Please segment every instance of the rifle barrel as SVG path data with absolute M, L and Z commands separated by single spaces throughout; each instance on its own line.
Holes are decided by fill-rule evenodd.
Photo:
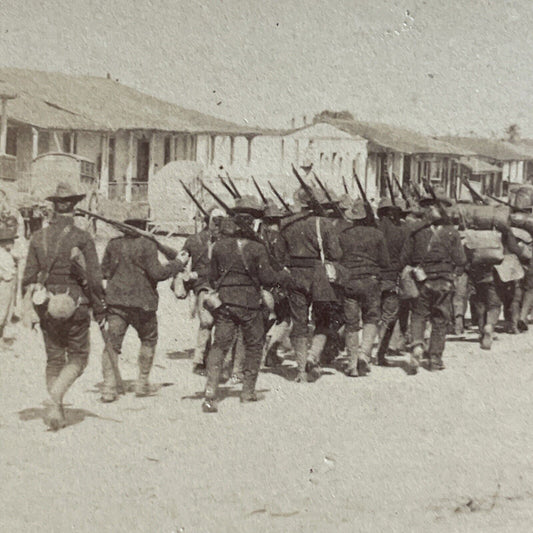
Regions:
M 209 218 L 209 214 L 207 212 L 202 206 L 198 200 L 197 200 L 193 194 L 184 183 L 182 180 L 179 180 L 186 193 L 192 200 L 200 211 L 204 216 L 204 217 Z
M 312 209 L 320 216 L 325 216 L 325 211 L 316 198 L 311 188 L 301 177 L 292 163 L 292 169 L 293 173 L 304 190 L 309 198 Z
M 293 215 L 293 212 L 290 207 L 276 189 L 270 181 L 268 181 L 268 183 L 270 187 L 274 194 L 288 213 Z
M 268 203 L 266 198 L 257 182 L 253 176 L 251 176 L 251 178 L 256 189 L 263 203 L 263 204 L 267 205 Z

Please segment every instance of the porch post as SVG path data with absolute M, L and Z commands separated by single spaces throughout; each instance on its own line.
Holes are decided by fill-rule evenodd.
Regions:
M 148 180 L 149 182 L 152 178 L 154 173 L 154 153 L 156 142 L 156 136 L 155 132 L 152 132 L 149 143 L 149 164 Z
M 106 132 L 101 135 L 101 161 L 100 182 L 99 191 L 104 197 L 108 198 L 109 180 L 109 136 Z
M 126 202 L 131 202 L 132 198 L 132 191 L 133 169 L 133 131 L 129 131 L 128 150 L 128 159 L 126 171 L 126 181 L 125 198 Z
M 7 135 L 7 127 L 8 123 L 7 110 L 7 102 L 8 100 L 16 98 L 17 95 L 12 94 L 0 93 L 1 107 L 0 130 L 0 155 L 6 155 Z
M 39 132 L 37 129 L 32 127 L 31 132 L 32 130 L 32 160 L 34 160 L 37 156 L 38 158 L 38 150 Z

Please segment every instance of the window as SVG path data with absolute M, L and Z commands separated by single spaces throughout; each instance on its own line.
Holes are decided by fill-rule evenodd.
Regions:
M 50 136 L 48 131 L 39 131 L 38 144 L 38 154 L 40 155 L 49 152 Z
M 6 144 L 6 154 L 14 156 L 18 155 L 17 154 L 17 129 L 8 127 L 7 131 Z
M 165 165 L 171 161 L 171 142 L 172 138 L 170 136 L 166 136 L 164 140 L 164 165 Z

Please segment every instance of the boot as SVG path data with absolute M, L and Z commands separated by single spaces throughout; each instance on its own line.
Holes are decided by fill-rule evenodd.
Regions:
M 345 336 L 345 340 L 346 348 L 349 360 L 348 365 L 345 370 L 345 374 L 350 377 L 358 377 L 358 367 L 357 363 L 358 357 L 357 357 L 359 346 L 359 331 L 352 331 L 350 332 L 346 332 Z
M 58 430 L 66 427 L 66 420 L 64 414 L 63 405 L 52 402 L 50 406 L 48 406 L 45 416 L 45 423 L 49 426 L 52 431 L 58 431 Z
M 414 347 L 411 353 L 409 362 L 408 367 L 408 375 L 416 375 L 418 372 L 419 366 L 424 353 L 424 349 L 422 345 L 419 344 Z
M 431 355 L 430 357 L 429 366 L 429 370 L 432 371 L 437 371 L 444 370 L 445 366 L 442 360 L 442 354 L 440 355 Z
M 102 363 L 103 385 L 101 397 L 101 402 L 108 403 L 115 401 L 117 399 L 116 382 L 111 360 L 114 359 L 114 364 L 118 365 L 118 358 L 115 354 L 111 354 L 105 347 L 102 356 Z
M 307 374 L 307 380 L 314 383 L 321 375 L 321 371 L 319 361 L 327 340 L 327 336 L 324 334 L 314 334 L 311 347 L 308 352 L 305 369 Z
M 54 379 L 49 388 L 49 392 L 52 402 L 47 411 L 45 421 L 53 431 L 66 427 L 66 421 L 63 408 L 63 398 L 67 391 L 74 382 L 82 373 L 85 364 L 79 360 L 73 359 L 64 365 L 58 376 Z
M 528 331 L 528 316 L 530 312 L 533 307 L 533 290 L 529 290 L 525 292 L 522 303 L 518 325 L 519 331 Z
M 458 336 L 460 336 L 464 334 L 464 317 L 461 315 L 457 315 L 455 318 L 454 330 L 454 334 Z
M 481 349 L 488 350 L 490 350 L 492 345 L 493 339 L 493 333 L 494 329 L 492 325 L 490 324 L 486 324 L 483 329 L 483 333 L 481 339 Z
M 370 365 L 371 353 L 378 330 L 377 324 L 367 324 L 363 324 L 361 344 L 358 353 L 358 363 L 357 363 L 359 375 L 364 376 L 370 372 Z
M 216 401 L 214 398 L 205 398 L 202 404 L 202 411 L 205 413 L 214 413 L 218 412 L 218 409 Z
M 141 397 L 149 395 L 150 393 L 149 374 L 152 366 L 155 353 L 155 346 L 151 346 L 141 345 L 138 362 L 139 366 L 139 376 L 134 388 L 137 397 Z
M 306 367 L 307 357 L 307 337 L 302 336 L 300 337 L 295 337 L 291 339 L 294 350 L 296 354 L 296 358 L 298 367 L 298 373 L 295 381 L 299 383 L 307 381 Z

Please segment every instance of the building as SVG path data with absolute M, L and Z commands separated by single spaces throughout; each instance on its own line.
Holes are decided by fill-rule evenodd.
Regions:
M 500 166 L 502 171 L 502 183 L 505 190 L 509 184 L 516 183 L 525 183 L 533 181 L 533 147 L 525 142 L 519 143 L 512 143 L 501 140 L 471 137 L 446 136 L 439 139 L 469 151 L 474 154 L 479 158 L 493 165 Z
M 387 182 L 384 175 L 395 176 L 401 184 L 418 183 L 423 179 L 430 179 L 433 184 L 441 185 L 450 195 L 455 196 L 458 185 L 458 177 L 460 170 L 459 157 L 474 155 L 468 150 L 414 131 L 381 123 L 374 123 L 351 120 L 329 119 L 328 123 L 353 135 L 367 140 L 367 164 L 364 174 L 366 191 L 368 196 L 380 197 L 387 194 Z
M 150 177 L 170 160 L 199 160 L 208 168 L 213 167 L 218 147 L 222 144 L 249 152 L 251 141 L 259 133 L 256 128 L 241 126 L 160 100 L 123 85 L 112 79 L 7 68 L 0 68 L 0 94 L 16 98 L 2 99 L 4 112 L 2 116 L 6 126 L 0 131 L 0 175 L 2 179 L 17 180 L 22 188 L 31 182 L 32 162 L 44 153 L 73 153 L 94 166 L 99 192 L 106 197 L 124 199 L 128 201 L 145 198 Z

